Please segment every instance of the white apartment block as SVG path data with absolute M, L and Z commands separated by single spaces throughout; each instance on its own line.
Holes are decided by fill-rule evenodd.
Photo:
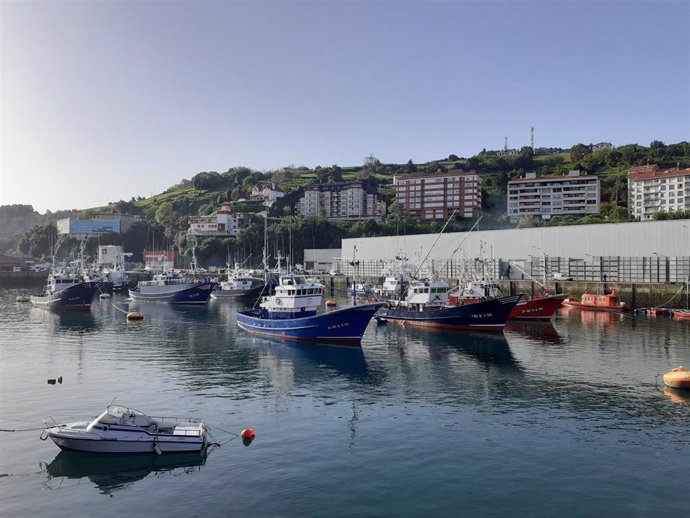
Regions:
M 223 203 L 220 210 L 216 214 L 208 216 L 195 216 L 189 218 L 189 224 L 188 235 L 193 236 L 218 236 L 225 237 L 238 235 L 241 229 L 241 217 L 233 214 L 230 208 L 230 203 Z
M 547 220 L 554 216 L 582 216 L 599 213 L 600 186 L 599 179 L 595 176 L 590 176 L 579 171 L 570 171 L 567 176 L 549 176 L 537 178 L 535 173 L 529 173 L 523 178 L 508 182 L 508 199 L 507 208 L 510 221 L 515 223 L 520 216 L 534 216 Z
M 296 204 L 296 213 L 301 216 L 317 216 L 322 212 L 327 219 L 336 220 L 364 220 L 369 219 L 380 220 L 385 213 L 385 204 L 376 194 L 368 193 L 364 188 L 362 182 L 358 181 L 312 185 L 306 187 L 303 195 Z
M 657 212 L 690 211 L 690 169 L 676 169 L 660 171 L 657 165 L 630 167 L 628 174 L 628 205 L 629 213 L 637 220 L 644 221 L 652 219 L 653 214 Z
M 403 206 L 408 216 L 418 220 L 425 220 L 448 219 L 455 210 L 456 218 L 472 218 L 478 216 L 481 210 L 481 187 L 478 175 L 473 171 L 452 170 L 447 172 L 427 174 L 421 173 L 407 174 L 393 177 L 397 201 Z

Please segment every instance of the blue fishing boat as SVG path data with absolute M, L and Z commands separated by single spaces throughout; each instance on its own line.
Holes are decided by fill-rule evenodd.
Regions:
M 512 310 L 522 297 L 522 294 L 484 300 L 478 302 L 454 305 L 449 302 L 449 287 L 447 282 L 441 281 L 415 280 L 410 283 L 406 298 L 399 301 L 390 301 L 387 308 L 381 311 L 376 318 L 379 323 L 392 322 L 399 323 L 407 326 L 470 331 L 483 331 L 502 332 Z
M 252 333 L 292 340 L 328 343 L 352 344 L 359 345 L 367 326 L 376 312 L 384 304 L 378 303 L 361 305 L 317 314 L 323 298 L 323 285 L 306 279 L 302 274 L 284 274 L 279 277 L 274 295 L 264 297 L 258 308 L 242 309 L 237 311 L 237 323 L 242 330 Z
M 216 283 L 207 278 L 192 276 L 177 272 L 167 272 L 154 275 L 153 280 L 139 282 L 136 287 L 129 289 L 129 297 L 136 302 L 152 302 L 172 304 L 206 304 Z
M 85 282 L 81 272 L 65 269 L 60 270 L 55 269 L 49 274 L 43 296 L 31 296 L 30 301 L 32 305 L 49 309 L 90 310 L 91 305 L 98 290 L 97 284 L 90 282 Z

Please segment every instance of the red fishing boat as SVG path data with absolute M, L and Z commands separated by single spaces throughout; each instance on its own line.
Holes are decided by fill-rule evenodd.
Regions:
M 563 300 L 563 305 L 567 307 L 598 311 L 616 311 L 620 312 L 628 310 L 628 305 L 621 301 L 614 288 L 609 293 L 599 294 L 583 294 L 580 301 L 578 301 L 569 297 Z
M 536 293 L 533 299 L 521 301 L 514 307 L 509 316 L 509 320 L 538 320 L 545 321 L 550 320 L 558 308 L 560 308 L 567 296 L 566 294 L 547 295 Z

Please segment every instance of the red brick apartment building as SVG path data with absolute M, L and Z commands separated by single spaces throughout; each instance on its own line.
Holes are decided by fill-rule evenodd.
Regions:
M 447 219 L 457 209 L 456 218 L 472 218 L 478 216 L 481 211 L 481 187 L 479 178 L 475 171 L 451 170 L 447 172 L 429 174 L 421 173 L 406 174 L 393 177 L 397 200 L 405 209 L 409 217 L 420 220 L 426 220 Z

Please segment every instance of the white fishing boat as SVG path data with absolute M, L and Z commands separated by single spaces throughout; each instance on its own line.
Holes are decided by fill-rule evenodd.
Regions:
M 41 435 L 42 441 L 51 438 L 62 450 L 68 450 L 97 453 L 121 453 L 125 454 L 146 453 L 199 452 L 203 450 L 214 442 L 203 420 L 190 418 L 153 418 L 137 410 L 118 405 L 109 405 L 102 413 L 92 420 L 65 424 L 60 424 L 52 418 L 45 419 L 46 428 Z
M 211 294 L 211 298 L 216 299 L 256 298 L 264 291 L 264 284 L 262 280 L 254 277 L 247 271 L 240 269 L 237 264 L 233 270 L 228 269 L 227 280 L 221 282 Z

